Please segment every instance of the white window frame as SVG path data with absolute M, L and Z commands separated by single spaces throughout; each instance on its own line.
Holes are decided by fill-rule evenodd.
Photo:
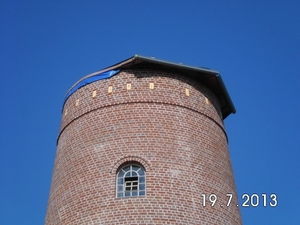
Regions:
M 116 177 L 116 198 L 133 197 L 146 196 L 146 175 L 145 170 L 141 165 L 137 164 L 127 164 L 120 169 L 119 169 L 117 174 Z M 129 188 L 130 186 L 130 190 L 126 190 Z

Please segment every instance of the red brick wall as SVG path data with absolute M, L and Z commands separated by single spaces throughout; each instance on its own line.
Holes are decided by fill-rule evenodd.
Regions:
M 218 103 L 214 94 L 200 83 L 186 77 L 166 71 L 144 70 L 128 70 L 120 73 L 109 79 L 98 81 L 83 87 L 70 96 L 64 107 L 50 194 L 46 218 L 46 225 L 59 224 L 241 224 L 240 213 L 237 204 L 236 192 L 227 143 L 227 139 Z M 116 198 L 116 174 L 119 166 L 132 161 L 142 164 L 146 171 L 146 197 Z M 218 201 L 215 206 L 210 206 L 209 201 L 203 206 L 202 194 L 208 195 L 212 193 L 217 195 Z M 233 193 L 233 199 L 230 206 L 221 207 L 220 203 L 226 204 L 227 200 L 226 193 Z M 149 83 L 154 83 L 154 89 L 150 89 Z M 131 89 L 127 90 L 128 83 L 132 84 Z M 109 86 L 112 86 L 112 92 L 108 93 Z M 185 92 L 189 89 L 189 97 Z

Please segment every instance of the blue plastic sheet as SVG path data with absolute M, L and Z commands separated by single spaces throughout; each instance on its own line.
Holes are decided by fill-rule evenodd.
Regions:
M 93 82 L 100 80 L 109 78 L 113 76 L 119 72 L 121 70 L 111 70 L 109 71 L 108 71 L 88 77 L 77 84 L 71 89 L 68 92 L 65 96 L 65 98 L 63 104 L 64 105 L 67 99 L 76 91 L 82 87 Z

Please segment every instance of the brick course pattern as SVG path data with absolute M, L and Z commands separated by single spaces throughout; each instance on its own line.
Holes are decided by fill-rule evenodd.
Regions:
M 60 130 L 57 142 L 57 150 L 45 225 L 70 224 L 215 224 L 227 224 L 238 225 L 242 224 L 239 211 L 233 174 L 228 149 L 227 138 L 218 101 L 214 94 L 202 84 L 191 78 L 169 71 L 145 69 L 133 69 L 122 71 L 111 78 L 94 82 L 79 89 L 68 98 L 64 105 Z M 118 169 L 128 162 L 137 162 L 146 169 L 146 197 L 116 198 L 116 176 Z M 218 198 L 216 205 L 211 206 L 209 200 L 204 207 L 202 193 L 207 195 L 214 193 Z M 232 193 L 233 197 L 230 206 L 225 206 L 228 200 L 227 193 Z

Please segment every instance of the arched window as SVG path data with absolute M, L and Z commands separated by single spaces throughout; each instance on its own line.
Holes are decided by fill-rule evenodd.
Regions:
M 117 176 L 116 182 L 117 184 L 117 197 L 126 197 L 141 196 L 145 196 L 146 192 L 146 184 L 145 169 L 140 166 L 135 164 L 131 164 L 123 167 L 118 171 Z

